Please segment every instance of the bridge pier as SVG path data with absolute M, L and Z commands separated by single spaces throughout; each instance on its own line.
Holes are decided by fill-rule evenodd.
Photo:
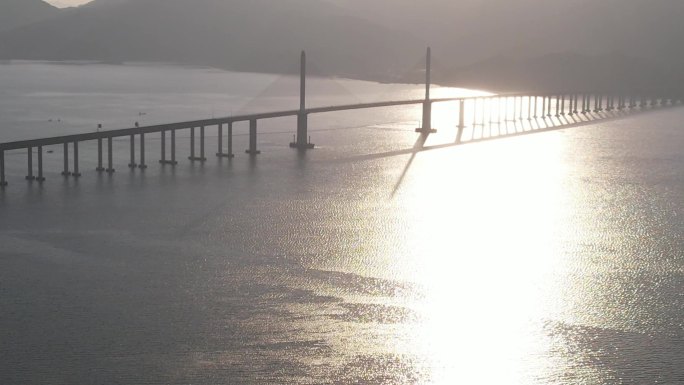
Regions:
M 4 189 L 8 184 L 5 177 L 5 153 L 3 149 L 0 149 L 0 189 Z
M 315 145 L 309 141 L 308 130 L 308 115 L 305 110 L 301 110 L 297 115 L 297 133 L 294 142 L 290 143 L 290 148 L 296 148 L 302 150 L 311 149 L 315 148 Z
M 190 131 L 190 156 L 187 158 L 192 161 L 196 160 L 195 155 L 195 128 L 191 126 Z
M 97 172 L 104 172 L 105 170 L 103 166 L 103 152 L 102 139 L 98 137 L 98 144 L 97 142 L 98 150 L 98 165 L 96 169 Z
M 115 170 L 113 166 L 113 138 L 109 136 L 108 141 L 108 166 L 106 170 L 107 173 L 112 174 L 116 171 Z
M 201 125 L 200 130 L 200 157 L 195 156 L 195 128 L 191 126 L 190 133 L 191 138 L 190 143 L 191 148 L 189 160 L 194 161 L 206 162 L 205 153 L 205 127 Z
M 138 165 L 139 169 L 143 170 L 147 168 L 145 157 L 145 134 L 141 132 L 140 137 L 140 164 Z
M 28 147 L 27 152 L 28 170 L 27 175 L 25 178 L 26 180 L 31 181 L 35 180 L 35 178 L 33 175 L 33 151 L 32 147 Z
M 479 99 L 475 98 L 477 99 L 473 99 L 473 119 L 472 126 L 475 127 L 477 123 L 476 121 L 477 115 L 477 102 Z
M 161 141 L 160 139 L 161 145 L 161 160 L 158 162 L 161 164 L 165 164 L 166 162 L 166 133 L 162 129 L 161 134 Z
M 43 148 L 42 146 L 38 146 L 38 156 L 37 154 L 38 160 L 38 176 L 35 180 L 42 183 L 46 180 L 43 174 Z
M 437 132 L 437 130 L 432 128 L 432 101 L 425 101 L 423 104 L 422 123 L 422 127 L 416 129 L 415 132 L 420 133 L 426 135 Z M 483 104 L 482 109 L 482 122 L 484 125 L 484 116 L 485 112 L 484 99 L 482 103 Z
M 232 122 L 228 122 L 227 126 L 227 141 L 228 153 L 223 153 L 223 126 L 222 124 L 218 126 L 219 138 L 218 152 L 215 156 L 222 158 L 234 158 L 235 155 L 232 152 L 232 139 L 233 135 L 232 130 L 233 132 Z
M 560 117 L 560 96 L 557 96 L 556 99 L 556 111 L 555 115 L 556 117 Z
M 608 111 L 612 111 L 614 108 L 614 97 L 611 93 L 606 96 L 607 100 L 606 105 L 606 110 Z
M 73 143 L 74 155 L 74 160 L 73 162 L 74 170 L 72 174 L 73 178 L 77 178 L 81 176 L 81 174 L 79 171 L 79 150 L 78 141 L 74 141 Z
M 574 94 L 574 98 L 573 111 L 574 114 L 578 114 L 577 106 L 579 97 L 578 94 Z
M 171 134 L 171 160 L 167 160 L 166 155 L 166 130 L 161 131 L 161 160 L 158 162 L 163 165 L 170 165 L 174 166 L 178 164 L 177 163 L 175 157 L 175 129 L 170 130 Z
M 456 143 L 461 143 L 463 132 L 465 128 L 465 101 L 460 99 L 459 104 L 459 124 L 457 128 L 457 132 Z
M 129 169 L 134 169 L 138 166 L 135 161 L 135 135 L 130 135 L 130 161 L 128 165 Z
M 64 143 L 63 146 L 63 158 L 64 164 L 62 175 L 66 177 L 70 176 L 72 174 L 69 170 L 69 164 L 68 153 L 69 155 L 68 147 L 68 143 Z
M 257 120 L 252 118 L 249 122 L 249 149 L 245 153 L 255 156 L 261 153 L 261 152 L 257 150 Z
M 486 110 L 489 111 L 489 124 L 491 125 L 494 121 L 494 98 L 489 98 L 489 106 L 490 107 Z
M 200 160 L 201 162 L 205 162 L 207 160 L 205 156 L 205 127 L 201 125 L 200 130 Z

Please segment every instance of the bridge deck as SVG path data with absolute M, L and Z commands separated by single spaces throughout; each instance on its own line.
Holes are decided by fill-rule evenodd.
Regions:
M 0 143 L 0 150 L 12 150 L 25 149 L 32 147 L 45 146 L 112 138 L 143 134 L 156 133 L 164 131 L 187 129 L 195 127 L 205 127 L 238 122 L 296 116 L 303 112 L 299 110 L 286 110 L 279 111 L 249 114 L 181 122 L 103 131 L 43 138 Z M 432 103 L 452 102 L 456 101 L 489 98 L 494 96 L 479 96 L 473 97 L 438 98 L 429 100 L 421 99 L 389 101 L 309 108 L 303 111 L 305 115 L 354 110 L 422 104 L 427 102 Z M 520 96 L 519 95 L 497 95 L 496 97 Z

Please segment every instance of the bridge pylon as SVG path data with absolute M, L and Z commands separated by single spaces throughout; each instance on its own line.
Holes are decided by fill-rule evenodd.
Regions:
M 301 51 L 300 72 L 300 108 L 297 117 L 297 133 L 295 139 L 295 141 L 290 143 L 290 147 L 302 150 L 312 149 L 316 146 L 309 141 L 308 128 L 308 114 L 306 110 L 306 55 L 305 51 Z
M 437 133 L 436 129 L 432 129 L 432 101 L 430 97 L 431 79 L 431 48 L 427 47 L 426 64 L 425 97 L 422 107 L 422 127 L 416 129 L 415 131 L 424 135 L 428 135 L 431 133 Z

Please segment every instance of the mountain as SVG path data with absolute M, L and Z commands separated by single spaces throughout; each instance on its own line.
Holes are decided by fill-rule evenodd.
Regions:
M 135 61 L 158 61 L 205 65 L 242 71 L 296 73 L 299 50 L 306 49 L 314 71 L 324 74 L 387 81 L 421 81 L 420 67 L 425 46 L 433 46 L 433 78 L 436 83 L 498 90 L 576 88 L 684 89 L 681 71 L 684 66 L 684 52 L 680 47 L 684 32 L 684 1 L 680 0 L 457 0 L 97 0 L 76 9 L 62 11 L 58 17 L 0 32 L 0 59 L 98 60 L 112 62 Z M 2 0 L 31 3 L 39 0 Z
M 404 57 L 415 58 L 424 48 L 408 34 L 394 31 L 363 19 L 325 1 L 307 0 L 138 0 L 131 1 L 97 0 L 92 3 L 69 11 L 60 17 L 29 26 L 17 28 L 0 35 L 0 59 L 23 59 L 129 61 L 158 61 L 206 65 L 242 71 L 289 73 L 298 71 L 299 50 L 306 49 L 312 61 L 312 70 L 317 68 L 328 74 L 378 78 L 389 80 L 397 73 L 405 72 Z M 407 56 L 405 47 L 413 48 L 415 52 Z
M 4 31 L 38 22 L 58 15 L 60 10 L 50 5 L 41 0 L 2 0 L 0 3 L 0 31 Z
M 684 51 L 680 48 L 684 35 L 684 0 L 567 0 L 559 1 L 537 0 L 423 0 L 330 0 L 341 7 L 381 24 L 398 26 L 433 46 L 435 54 L 435 81 L 444 84 L 475 87 L 497 90 L 570 88 L 651 88 L 684 90 L 684 82 L 680 74 L 684 64 Z

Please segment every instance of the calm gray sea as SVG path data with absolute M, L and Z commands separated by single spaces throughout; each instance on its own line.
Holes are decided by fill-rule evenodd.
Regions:
M 190 164 L 187 133 L 178 133 L 178 167 L 159 166 L 159 137 L 148 137 L 148 170 L 129 172 L 126 140 L 115 141 L 117 171 L 112 177 L 95 173 L 95 144 L 81 144 L 81 180 L 61 177 L 61 148 L 45 154 L 47 182 L 43 185 L 25 183 L 25 153 L 6 153 L 9 187 L 0 194 L 0 384 L 684 384 L 684 108 L 648 112 L 569 129 L 453 147 L 457 117 L 451 105 L 435 110 L 437 134 L 430 137 L 423 150 L 414 148 L 420 111 L 418 106 L 317 115 L 310 120 L 312 140 L 319 148 L 303 155 L 287 148 L 296 127 L 292 118 L 260 122 L 259 157 L 246 156 L 246 126 L 235 125 L 236 159 Z M 0 64 L 0 142 L 103 129 L 297 107 L 297 79 L 196 68 L 135 64 L 122 66 L 22 62 Z M 309 106 L 421 97 L 420 87 L 338 80 L 311 80 Z M 211 156 L 216 150 L 216 130 L 210 126 L 206 145 Z M 471 95 L 472 90 L 438 89 L 436 95 Z

